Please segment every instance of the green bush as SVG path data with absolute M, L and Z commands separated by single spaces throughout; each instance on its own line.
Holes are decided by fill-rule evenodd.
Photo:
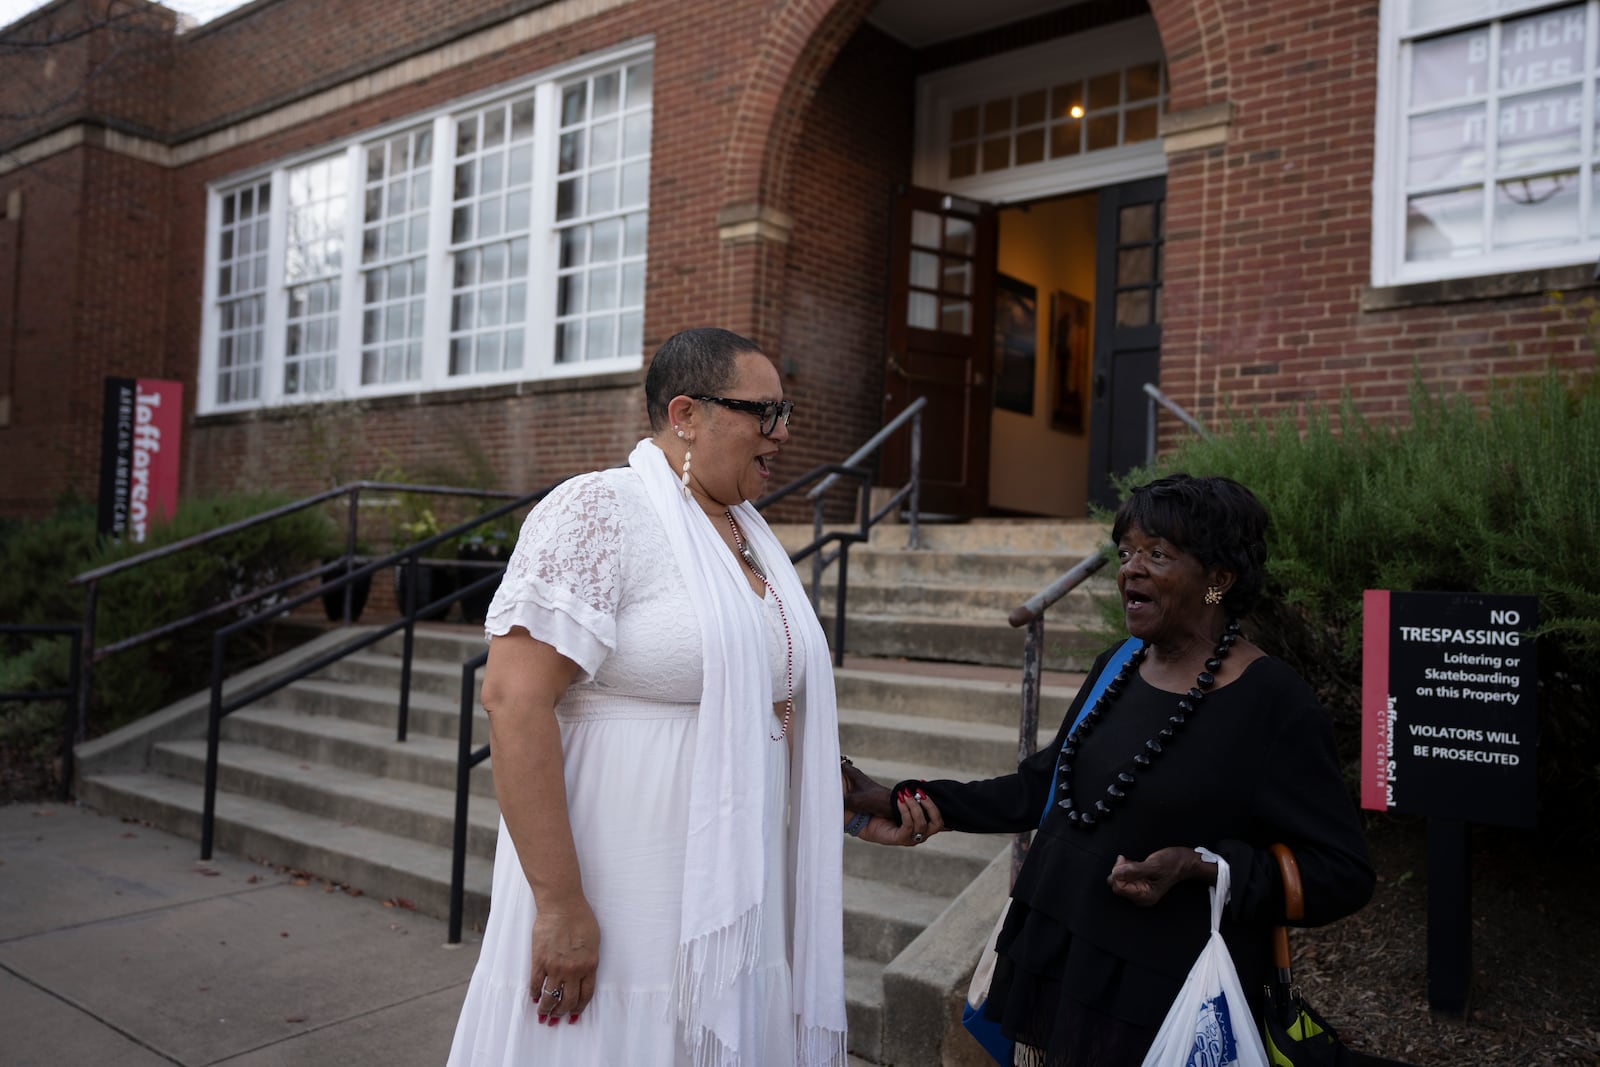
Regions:
M 324 554 L 337 554 L 337 533 L 329 517 L 316 509 L 307 509 L 103 579 L 100 584 L 95 639 L 100 648 L 243 595 L 311 568 Z M 100 543 L 92 507 L 68 504 L 50 518 L 10 529 L 0 544 L 0 617 L 30 623 L 77 623 L 83 620 L 85 588 L 68 584 L 73 576 L 263 512 L 288 502 L 280 493 L 261 493 L 197 498 L 182 502 L 170 522 L 153 526 L 145 544 Z M 100 733 L 140 717 L 209 684 L 212 631 L 269 604 L 252 602 L 103 660 L 94 670 L 90 714 L 91 733 Z M 21 678 L 20 689 L 54 689 L 68 683 L 70 649 L 63 639 L 13 645 L 3 650 L 6 677 Z M 273 653 L 271 630 L 259 630 L 230 642 L 228 668 L 232 670 Z
M 1359 710 L 1362 596 L 1366 588 L 1535 595 L 1539 601 L 1540 761 L 1547 811 L 1557 806 L 1600 815 L 1600 765 L 1595 759 L 1600 733 L 1591 709 L 1600 691 L 1600 556 L 1593 543 L 1600 530 L 1600 391 L 1592 374 L 1571 382 L 1552 371 L 1539 378 L 1494 386 L 1480 406 L 1462 396 L 1441 397 L 1414 383 L 1409 425 L 1375 424 L 1344 403 L 1336 414 L 1322 408 L 1272 418 L 1237 418 L 1212 440 L 1193 439 L 1127 479 L 1129 485 L 1175 471 L 1232 476 L 1258 494 L 1270 514 L 1268 598 L 1247 627 L 1259 644 L 1292 663 L 1317 687 L 1342 726 L 1341 741 L 1350 745 Z

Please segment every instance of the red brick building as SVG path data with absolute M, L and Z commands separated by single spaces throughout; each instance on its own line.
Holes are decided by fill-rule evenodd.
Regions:
M 61 0 L 0 33 L 0 513 L 39 515 L 66 489 L 95 493 L 104 377 L 179 379 L 185 386 L 184 491 L 267 485 L 303 492 L 364 476 L 491 468 L 500 487 L 529 487 L 621 459 L 643 429 L 642 366 L 656 344 L 684 325 L 720 324 L 755 338 L 777 362 L 796 410 L 783 476 L 844 456 L 913 395 L 929 395 L 929 503 L 944 510 L 1075 515 L 1148 446 L 1147 381 L 1199 418 L 1348 394 L 1368 413 L 1401 411 L 1412 375 L 1478 393 L 1491 378 L 1594 363 L 1581 316 L 1554 306 L 1548 293 L 1589 287 L 1600 252 L 1600 127 L 1596 99 L 1600 0 L 1283 0 L 993 0 L 980 6 L 952 0 L 259 0 L 197 29 L 136 0 Z

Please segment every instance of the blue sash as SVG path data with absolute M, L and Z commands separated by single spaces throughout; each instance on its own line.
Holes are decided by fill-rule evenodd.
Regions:
M 1007 1067 L 1014 1063 L 1014 1041 L 1002 1033 L 999 1023 L 986 1018 L 983 1013 L 988 994 L 986 990 L 976 1006 L 967 1002 L 963 1008 L 962 1025 L 997 1063 Z M 1095 679 L 1071 726 L 1066 732 L 1068 736 L 1098 700 L 1136 649 L 1142 646 L 1142 640 L 1130 637 L 1126 639 L 1116 648 Z M 1040 819 L 1042 825 L 1053 801 L 1060 772 L 1059 749 L 1057 761 Z

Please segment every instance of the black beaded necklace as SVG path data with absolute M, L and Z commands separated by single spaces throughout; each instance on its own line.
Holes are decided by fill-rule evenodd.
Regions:
M 1100 823 L 1110 819 L 1115 808 L 1123 802 L 1136 784 L 1138 772 L 1148 770 L 1199 709 L 1207 693 L 1215 684 L 1215 675 L 1240 634 L 1238 620 L 1230 620 L 1213 653 L 1197 676 L 1195 685 L 1177 701 L 1177 713 L 1169 717 L 1168 722 L 1133 758 L 1134 770 L 1119 772 L 1102 799 L 1096 800 L 1090 810 L 1078 810 L 1073 803 L 1071 789 L 1072 767 L 1080 741 L 1096 727 L 1111 703 L 1119 696 L 1146 655 L 1146 648 L 1142 646 L 1133 653 L 1093 706 L 1072 729 L 1062 746 L 1057 763 L 1057 787 L 1063 798 L 1056 805 L 1065 812 L 1069 824 L 1082 831 L 1091 831 Z

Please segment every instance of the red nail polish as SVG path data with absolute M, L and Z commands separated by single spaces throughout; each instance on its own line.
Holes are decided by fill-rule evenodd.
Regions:
M 579 1019 L 579 1015 L 574 1014 L 570 1016 L 569 1015 L 568 1020 L 569 1024 L 576 1024 Z
M 538 1022 L 542 1024 L 546 1022 L 548 1017 L 544 1014 L 540 1014 L 536 1017 L 538 1018 Z

